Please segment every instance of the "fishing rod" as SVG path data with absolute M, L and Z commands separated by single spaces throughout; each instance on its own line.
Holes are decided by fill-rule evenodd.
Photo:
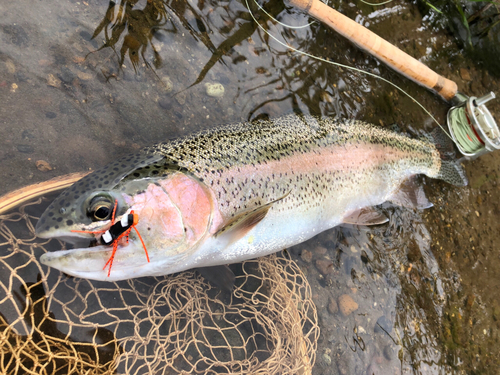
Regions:
M 468 159 L 474 159 L 486 153 L 500 149 L 500 132 L 495 120 L 486 106 L 486 103 L 495 98 L 495 94 L 491 92 L 479 98 L 475 97 L 469 97 L 459 92 L 456 83 L 438 74 L 422 63 L 361 25 L 330 7 L 319 0 L 287 0 L 288 4 L 304 11 L 313 17 L 324 23 L 359 47 L 383 62 L 404 76 L 438 94 L 452 105 L 447 114 L 447 122 L 451 137 L 461 153 Z

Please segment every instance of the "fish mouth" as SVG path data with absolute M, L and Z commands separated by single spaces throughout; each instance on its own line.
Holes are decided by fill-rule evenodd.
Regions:
M 125 246 L 119 245 L 110 271 L 108 262 L 112 254 L 113 247 L 104 245 L 100 245 L 92 247 L 80 248 L 47 252 L 40 257 L 40 262 L 45 265 L 58 270 L 71 276 L 103 281 L 115 281 L 133 278 L 143 276 L 144 272 L 144 266 L 149 265 L 146 258 L 141 243 L 138 244 L 130 240 L 129 244 Z

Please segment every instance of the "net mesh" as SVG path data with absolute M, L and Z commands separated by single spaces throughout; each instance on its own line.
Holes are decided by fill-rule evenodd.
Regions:
M 223 292 L 209 284 L 195 272 L 190 271 L 166 277 L 133 279 L 119 282 L 100 282 L 70 277 L 41 265 L 38 260 L 44 252 L 60 248 L 64 245 L 57 240 L 44 241 L 35 237 L 33 224 L 38 220 L 32 209 L 41 204 L 40 200 L 23 205 L 16 211 L 0 216 L 0 372 L 7 374 L 195 374 L 309 374 L 313 365 L 319 331 L 316 312 L 308 282 L 296 263 L 283 254 L 270 256 L 231 266 L 236 275 L 236 285 L 233 293 Z

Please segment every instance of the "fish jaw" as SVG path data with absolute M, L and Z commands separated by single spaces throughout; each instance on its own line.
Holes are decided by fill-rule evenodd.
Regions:
M 110 271 L 107 264 L 112 254 L 113 248 L 108 246 L 103 245 L 90 248 L 83 248 L 44 253 L 40 258 L 40 262 L 45 265 L 59 270 L 71 276 L 102 281 L 115 281 L 152 275 L 158 267 L 157 257 L 151 257 L 149 263 L 141 243 L 139 240 L 130 240 L 126 246 L 119 245 Z

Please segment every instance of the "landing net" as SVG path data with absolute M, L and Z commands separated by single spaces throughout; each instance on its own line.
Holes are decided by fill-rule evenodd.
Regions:
M 118 282 L 100 282 L 70 277 L 40 264 L 38 260 L 44 252 L 59 249 L 65 244 L 55 240 L 40 240 L 33 235 L 41 199 L 22 206 L 17 210 L 0 216 L 0 373 L 5 374 L 230 374 L 311 374 L 319 333 L 316 310 L 312 300 L 310 286 L 297 264 L 281 253 L 231 266 L 237 275 L 234 293 L 222 292 L 209 284 L 195 272 L 191 271 L 165 277 L 151 277 Z

